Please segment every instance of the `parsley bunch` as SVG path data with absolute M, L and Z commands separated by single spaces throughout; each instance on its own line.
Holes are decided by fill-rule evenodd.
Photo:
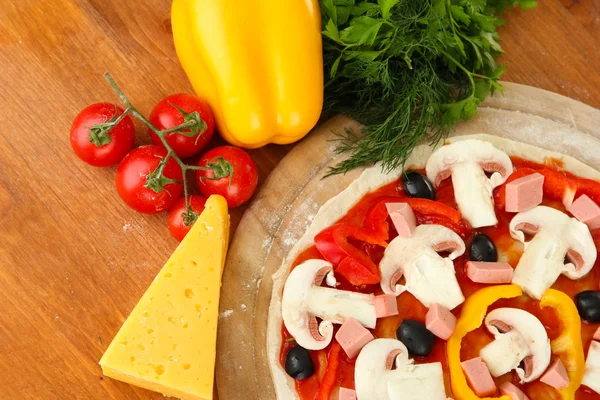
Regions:
M 330 174 L 342 173 L 359 166 L 381 161 L 385 171 L 402 165 L 416 145 L 423 141 L 433 144 L 446 137 L 451 126 L 462 120 L 468 120 L 476 114 L 478 104 L 491 92 L 503 89 L 497 82 L 505 69 L 494 60 L 503 51 L 498 43 L 499 36 L 496 28 L 505 22 L 496 16 L 508 8 L 518 5 L 524 9 L 536 7 L 536 0 L 320 0 L 323 22 L 325 78 L 325 112 L 345 113 L 366 125 L 362 132 L 347 131 L 337 133 L 339 141 L 338 153 L 350 153 L 350 158 L 330 170 Z

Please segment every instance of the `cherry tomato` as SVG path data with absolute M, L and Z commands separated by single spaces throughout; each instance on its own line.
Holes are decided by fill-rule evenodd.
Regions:
M 134 124 L 130 116 L 126 116 L 116 125 L 111 129 L 107 123 L 115 121 L 124 111 L 116 105 L 108 103 L 96 103 L 87 107 L 80 112 L 73 122 L 70 133 L 70 141 L 73 149 L 78 157 L 83 161 L 93 166 L 104 167 L 118 164 L 133 147 L 135 139 L 135 129 Z
M 213 194 L 217 194 L 223 196 L 226 200 L 230 208 L 238 206 L 246 202 L 251 197 L 255 190 L 258 182 L 258 174 L 256 166 L 251 157 L 244 151 L 238 148 L 230 146 L 222 146 L 213 149 L 206 153 L 199 161 L 198 166 L 213 168 L 210 170 L 196 170 L 196 176 L 199 188 L 202 194 L 207 197 Z
M 215 123 L 213 113 L 207 102 L 195 96 L 188 94 L 174 94 L 163 99 L 155 106 L 150 115 L 149 119 L 152 124 L 160 130 L 173 128 L 195 118 L 200 118 L 203 122 L 198 130 L 192 131 L 188 128 L 180 133 L 173 132 L 166 134 L 166 140 L 180 158 L 188 158 L 194 156 L 204 149 L 213 136 Z M 163 145 L 159 137 L 151 130 L 148 131 L 154 144 L 162 146 Z
M 145 145 L 137 148 L 128 153 L 119 165 L 116 175 L 116 186 L 119 194 L 126 204 L 138 212 L 152 214 L 163 212 L 170 208 L 181 195 L 183 188 L 182 184 L 183 178 L 181 169 L 175 160 L 171 157 L 165 164 L 164 160 L 167 154 L 166 149 L 153 145 Z M 161 176 L 157 176 L 157 170 L 160 166 L 164 166 Z
M 188 202 L 194 214 L 191 219 L 186 213 L 185 201 L 184 197 L 182 197 L 176 201 L 174 205 L 170 208 L 167 220 L 169 230 L 174 237 L 180 242 L 190 230 L 197 216 L 201 214 L 205 207 L 206 198 L 199 195 L 188 195 Z M 185 225 L 187 221 L 189 224 Z

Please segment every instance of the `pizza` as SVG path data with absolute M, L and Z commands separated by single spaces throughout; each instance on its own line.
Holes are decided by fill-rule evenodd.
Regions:
M 600 264 L 598 253 L 600 242 L 600 172 L 571 157 L 500 137 L 482 134 L 452 137 L 442 147 L 417 146 L 403 168 L 385 172 L 377 165 L 367 169 L 338 195 L 325 203 L 275 274 L 268 321 L 267 352 L 277 399 L 324 400 L 447 400 L 474 400 L 483 398 L 547 400 L 562 399 L 586 400 L 600 399 Z

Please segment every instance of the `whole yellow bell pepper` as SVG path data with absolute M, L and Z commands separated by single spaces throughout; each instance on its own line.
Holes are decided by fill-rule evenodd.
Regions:
M 481 400 L 469 386 L 461 367 L 460 352 L 463 338 L 470 332 L 480 327 L 487 313 L 487 308 L 499 300 L 506 298 L 515 298 L 522 295 L 521 287 L 514 285 L 499 285 L 485 288 L 476 292 L 468 298 L 464 305 L 454 333 L 447 343 L 447 353 L 451 378 L 451 385 L 453 394 L 457 400 Z M 539 304 L 540 308 L 550 307 L 554 309 L 559 320 L 561 331 L 560 335 L 551 342 L 552 354 L 560 358 L 568 372 L 570 383 L 568 387 L 558 391 L 562 400 L 574 400 L 576 392 L 581 384 L 585 368 L 585 362 L 581 336 L 581 321 L 575 305 L 571 299 L 564 293 L 550 288 L 544 295 Z M 483 400 L 510 400 L 511 396 L 492 397 Z
M 323 71 L 320 10 L 318 0 L 174 0 L 171 13 L 175 47 L 179 58 L 198 96 L 208 101 L 214 112 L 219 132 L 231 144 L 242 147 L 255 148 L 271 143 L 285 144 L 297 141 L 309 132 L 316 124 L 321 114 L 323 99 Z

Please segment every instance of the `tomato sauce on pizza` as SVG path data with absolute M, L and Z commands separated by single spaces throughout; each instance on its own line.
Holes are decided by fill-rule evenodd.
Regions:
M 506 182 L 494 190 L 494 208 L 498 221 L 496 225 L 474 229 L 461 220 L 458 224 L 449 211 L 456 212 L 457 208 L 452 179 L 444 179 L 435 190 L 435 201 L 428 202 L 426 207 L 419 205 L 414 208 L 418 224 L 434 223 L 446 226 L 458 234 L 464 241 L 468 249 L 476 234 L 483 233 L 492 241 L 501 259 L 515 268 L 523 253 L 523 244 L 513 238 L 510 233 L 509 224 L 515 213 L 505 211 L 506 193 L 506 184 L 515 179 L 534 173 L 539 173 L 545 176 L 543 205 L 566 212 L 561 199 L 566 187 L 576 187 L 595 201 L 600 200 L 600 183 L 580 178 L 561 170 L 561 161 L 550 159 L 543 165 L 517 158 L 511 157 L 514 171 Z M 334 341 L 324 349 L 309 351 L 314 367 L 314 374 L 309 378 L 296 381 L 296 391 L 302 400 L 327 399 L 336 388 L 354 388 L 356 358 L 352 359 L 335 347 Z M 397 181 L 386 185 L 366 195 L 346 214 L 336 224 L 344 223 L 363 228 L 374 224 L 366 219 L 374 214 L 374 210 L 381 202 L 405 201 L 410 199 L 402 186 L 402 177 Z M 428 308 L 406 290 L 396 298 L 398 314 L 378 319 L 375 328 L 370 330 L 375 338 L 396 338 L 398 328 L 404 320 L 425 321 Z M 528 311 L 542 323 L 551 342 L 559 337 L 564 329 L 563 319 L 553 307 L 540 308 L 540 301 L 523 294 L 516 297 L 496 300 L 486 311 L 502 308 L 515 308 Z M 572 299 L 584 290 L 597 290 L 600 279 L 599 260 L 593 269 L 581 279 L 573 280 L 561 274 L 551 288 L 563 292 Z M 493 379 L 498 387 L 508 380 L 518 387 L 532 399 L 562 399 L 559 391 L 537 380 L 523 385 L 514 371 Z M 452 392 L 451 378 L 446 341 L 437 339 L 428 356 L 412 356 L 415 364 L 438 362 L 442 365 L 447 395 L 460 399 L 460 394 Z M 461 340 L 460 361 L 478 357 L 479 351 L 495 339 L 482 323 L 478 328 L 466 334 Z M 469 250 L 453 261 L 457 280 L 466 299 L 483 288 L 494 285 L 473 282 L 468 276 L 466 264 L 469 260 Z M 347 244 L 367 256 L 374 265 L 379 265 L 384 255 L 385 247 L 375 243 L 376 239 L 358 240 L 349 235 Z M 383 294 L 379 285 L 367 284 L 358 286 L 336 273 L 337 283 L 336 289 L 355 292 Z M 284 325 L 281 330 L 282 342 L 280 357 L 281 366 L 285 365 L 287 352 L 297 344 Z M 293 267 L 312 259 L 326 259 L 318 247 L 314 245 L 301 253 L 294 261 Z M 587 349 L 599 325 L 581 322 L 580 337 L 583 347 Z M 599 399 L 599 395 L 585 386 L 580 386 L 575 393 L 575 400 L 586 400 Z M 399 234 L 388 216 L 384 221 L 388 233 L 387 244 Z M 597 249 L 600 242 L 600 232 L 596 230 L 591 232 Z M 460 317 L 464 303 L 451 310 L 456 317 Z M 368 271 L 350 280 L 369 279 Z M 500 396 L 500 392 L 496 390 L 490 397 Z

